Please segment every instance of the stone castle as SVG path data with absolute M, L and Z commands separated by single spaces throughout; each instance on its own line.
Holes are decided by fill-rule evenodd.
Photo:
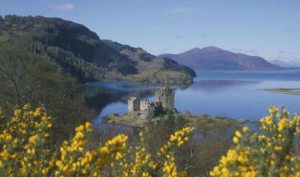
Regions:
M 155 102 L 161 102 L 162 106 L 168 108 L 174 108 L 174 102 L 175 92 L 171 91 L 168 85 L 167 87 L 162 87 L 157 91 L 155 93 Z
M 136 111 L 139 111 L 143 116 L 140 118 L 144 118 L 148 116 L 154 116 L 154 117 L 159 115 L 163 107 L 166 108 L 174 108 L 174 102 L 175 92 L 173 92 L 167 85 L 166 87 L 162 87 L 157 91 L 155 93 L 155 102 L 152 102 L 146 99 L 142 101 L 140 101 L 140 99 L 136 97 L 130 97 L 128 101 L 128 113 Z

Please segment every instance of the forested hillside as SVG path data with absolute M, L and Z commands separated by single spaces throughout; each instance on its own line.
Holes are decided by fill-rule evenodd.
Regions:
M 110 71 L 119 72 L 124 75 L 137 73 L 137 71 L 130 60 L 112 49 L 101 42 L 98 36 L 87 28 L 85 26 L 71 22 L 56 18 L 47 18 L 39 16 L 37 17 L 20 17 L 13 15 L 8 15 L 1 21 L 0 28 L 0 42 L 19 44 L 28 46 L 37 53 L 42 55 L 52 61 L 56 62 L 62 67 L 64 72 L 69 72 L 81 81 L 86 81 L 101 80 Z
M 0 43 L 3 43 L 12 45 L 25 46 L 34 52 L 42 56 L 46 59 L 59 64 L 63 73 L 69 73 L 80 81 L 83 82 L 120 79 L 124 76 L 140 73 L 144 69 L 141 69 L 139 61 L 135 61 L 127 55 L 103 43 L 100 39 L 97 34 L 91 31 L 85 26 L 72 22 L 63 20 L 58 18 L 48 18 L 40 16 L 32 17 L 33 16 L 23 17 L 12 15 L 6 15 L 4 18 L 0 17 Z M 162 60 L 155 60 L 155 67 L 151 68 L 151 66 L 148 70 L 156 69 L 157 70 L 171 70 L 183 72 L 188 69 L 178 69 L 178 65 L 174 67 L 166 67 L 166 63 Z M 147 56 L 141 55 L 141 58 L 145 58 L 144 61 L 147 62 Z

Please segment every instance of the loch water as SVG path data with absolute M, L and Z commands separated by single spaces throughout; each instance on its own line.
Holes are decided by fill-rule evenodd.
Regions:
M 271 104 L 277 107 L 283 104 L 290 113 L 300 113 L 300 95 L 293 95 L 269 92 L 259 90 L 257 89 L 276 88 L 300 88 L 300 71 L 285 70 L 283 71 L 205 71 L 197 72 L 197 77 L 193 79 L 193 84 L 189 85 L 170 85 L 171 89 L 175 92 L 175 106 L 179 112 L 183 112 L 188 109 L 191 114 L 207 114 L 211 116 L 225 116 L 234 119 L 245 119 L 255 121 L 260 119 L 268 114 L 268 109 Z M 114 113 L 122 115 L 127 112 L 127 101 L 129 97 L 136 96 L 142 99 L 146 98 L 152 101 L 155 101 L 155 91 L 160 88 L 160 84 L 154 84 L 135 82 L 98 82 L 94 83 L 84 84 L 84 96 L 89 107 L 95 109 L 98 113 L 96 121 L 100 122 L 103 115 Z

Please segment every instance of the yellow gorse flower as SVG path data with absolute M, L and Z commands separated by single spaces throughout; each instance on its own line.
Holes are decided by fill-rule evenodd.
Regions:
M 147 140 L 148 132 L 147 130 L 139 134 L 141 139 L 138 146 L 135 149 L 131 147 L 125 152 L 118 154 L 116 158 L 120 163 L 121 169 L 117 171 L 117 175 L 122 176 L 132 176 L 136 177 L 145 176 L 169 176 L 176 177 L 178 176 L 183 177 L 188 175 L 185 171 L 178 173 L 174 160 L 172 148 L 175 146 L 180 146 L 185 142 L 183 141 L 188 141 L 188 137 L 192 135 L 194 131 L 194 128 L 186 127 L 170 136 L 169 142 L 161 148 L 159 153 L 157 153 L 158 157 L 158 161 L 153 161 L 150 154 L 147 151 L 147 145 L 148 147 Z M 133 161 L 128 160 L 131 156 L 135 157 Z
M 58 176 L 103 176 L 102 171 L 108 166 L 120 168 L 114 175 L 120 176 L 152 176 L 155 174 L 165 176 L 187 176 L 186 172 L 177 173 L 177 169 L 174 160 L 173 153 L 171 149 L 174 146 L 181 146 L 193 132 L 193 128 L 184 128 L 172 135 L 168 144 L 162 147 L 159 160 L 155 162 L 150 158 L 150 154 L 147 153 L 147 131 L 140 133 L 141 140 L 136 148 L 126 148 L 126 142 L 128 138 L 125 134 L 121 134 L 106 142 L 103 146 L 99 146 L 97 149 L 89 151 L 84 148 L 88 144 L 87 136 L 92 133 L 92 125 L 88 122 L 75 128 L 75 136 L 69 141 L 64 141 L 61 145 L 58 153 L 51 154 L 46 145 L 47 139 L 50 135 L 49 130 L 52 126 L 51 119 L 40 107 L 31 112 L 30 104 L 25 104 L 22 109 L 16 109 L 10 122 L 6 122 L 5 116 L 1 116 L 2 112 L 0 108 L 0 121 L 1 125 L 0 144 L 2 147 L 0 153 L 0 176 L 47 176 L 51 175 Z M 133 153 L 135 160 L 130 162 L 128 159 Z M 78 156 L 78 153 L 84 155 Z
M 236 143 L 236 147 L 229 150 L 226 156 L 222 156 L 219 165 L 214 167 L 214 168 L 210 173 L 211 176 L 228 176 L 226 177 L 237 176 L 243 177 L 246 176 L 250 177 L 261 176 L 300 176 L 299 158 L 294 156 L 295 144 L 299 137 L 300 117 L 296 116 L 288 117 L 290 113 L 282 107 L 279 115 L 279 109 L 272 106 L 269 108 L 270 116 L 261 119 L 260 121 L 262 125 L 261 128 L 263 135 L 258 135 L 252 132 L 246 127 L 243 128 L 243 134 L 237 131 L 233 138 L 233 142 Z
M 88 122 L 75 128 L 75 135 L 71 140 L 63 142 L 60 146 L 58 153 L 51 154 L 47 144 L 47 139 L 51 133 L 49 131 L 52 126 L 51 118 L 40 108 L 31 111 L 29 103 L 21 109 L 15 109 L 13 116 L 9 121 L 3 114 L 0 108 L 0 176 L 103 176 L 103 170 L 110 166 L 113 170 L 112 176 L 161 176 L 180 177 L 187 176 L 185 170 L 179 173 L 175 161 L 173 147 L 178 146 L 182 146 L 194 132 L 194 128 L 186 127 L 178 131 L 171 135 L 167 143 L 161 147 L 156 157 L 152 157 L 148 151 L 148 146 L 147 141 L 148 131 L 146 130 L 140 133 L 140 140 L 136 147 L 127 147 L 126 144 L 128 137 L 123 134 L 118 135 L 97 148 L 93 150 L 87 150 L 86 145 L 89 143 L 87 138 L 92 132 L 92 125 Z M 211 176 L 300 176 L 300 160 L 295 154 L 295 144 L 299 138 L 300 128 L 300 118 L 296 115 L 289 117 L 289 112 L 282 108 L 278 114 L 279 109 L 272 107 L 269 109 L 270 115 L 260 120 L 261 124 L 262 135 L 258 135 L 254 133 L 247 127 L 243 127 L 242 131 L 235 131 L 233 139 L 235 147 L 229 150 L 226 155 L 222 156 L 219 165 L 214 167 L 210 173 Z

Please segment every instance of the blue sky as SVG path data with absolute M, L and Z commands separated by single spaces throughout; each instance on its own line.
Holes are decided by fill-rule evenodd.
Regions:
M 134 47 L 141 47 L 150 53 L 157 55 L 164 53 L 180 53 L 193 48 L 198 47 L 215 46 L 223 49 L 245 54 L 261 56 L 268 60 L 274 59 L 287 60 L 300 60 L 300 0 L 294 0 L 203 0 L 97 0 L 26 0 L 0 0 L 0 15 L 14 14 L 23 16 L 32 15 L 40 15 L 48 17 L 57 17 L 61 18 L 85 25 L 91 30 L 96 32 L 101 39 L 110 39 L 117 42 L 130 45 Z

